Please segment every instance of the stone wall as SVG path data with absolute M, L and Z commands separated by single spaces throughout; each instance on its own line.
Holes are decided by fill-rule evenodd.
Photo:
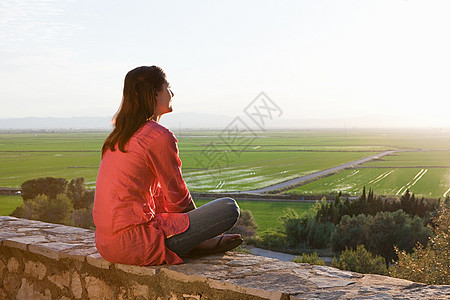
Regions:
M 172 299 L 344 299 L 450 299 L 450 286 L 429 286 L 399 279 L 376 275 L 366 275 L 343 271 L 334 268 L 286 262 L 248 254 L 230 252 L 226 254 L 186 260 L 184 264 L 172 266 L 141 267 L 110 263 L 102 259 L 96 250 L 94 243 L 94 231 L 10 217 L 0 217 L 0 299 Z

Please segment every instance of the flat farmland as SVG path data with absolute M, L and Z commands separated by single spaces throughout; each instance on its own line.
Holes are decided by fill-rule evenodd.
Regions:
M 91 184 L 95 184 L 100 158 L 100 148 L 107 133 L 72 133 L 4 134 L 0 134 L 0 187 L 19 187 L 26 180 L 39 177 L 64 177 L 68 179 L 79 177 L 85 177 L 86 181 Z
M 189 159 L 182 159 L 186 168 L 183 174 L 187 184 L 192 190 L 214 192 L 236 191 L 249 190 L 263 187 L 312 173 L 320 170 L 325 169 L 370 155 L 368 152 L 287 152 L 282 150 L 271 152 L 264 151 L 264 147 L 260 147 L 258 150 L 241 152 L 238 157 L 234 153 L 229 153 L 230 159 L 221 161 L 222 165 L 216 165 L 212 164 L 209 168 L 194 168 L 195 162 L 194 160 L 191 165 Z
M 294 193 L 310 193 L 339 190 L 360 193 L 362 186 L 373 187 L 378 194 L 386 193 L 394 194 L 400 189 L 409 185 L 416 194 L 435 197 L 442 196 L 448 188 L 449 178 L 450 132 L 436 130 L 420 131 L 392 130 L 300 130 L 296 131 L 270 131 L 253 133 L 247 132 L 232 135 L 222 131 L 189 131 L 175 132 L 179 141 L 183 175 L 191 191 L 238 191 L 258 188 L 284 181 L 388 150 L 413 150 L 418 152 L 398 152 L 394 155 L 364 164 L 362 168 L 347 170 L 290 191 Z M 46 133 L 0 134 L 0 187 L 18 187 L 25 181 L 32 178 L 52 176 L 70 179 L 83 176 L 91 186 L 94 186 L 100 160 L 100 149 L 108 132 L 93 132 L 87 133 L 67 132 L 65 133 Z M 418 151 L 424 149 L 436 149 L 441 151 Z M 415 175 L 421 178 L 416 183 Z
M 408 189 L 413 192 L 418 196 L 432 198 L 444 198 L 450 194 L 450 151 L 427 151 L 411 152 L 398 152 L 393 155 L 386 156 L 381 159 L 369 162 L 358 168 L 348 169 L 338 173 L 315 181 L 291 190 L 286 193 L 303 194 L 311 194 L 326 193 L 331 191 L 347 193 L 351 195 L 359 195 L 362 191 L 363 185 L 367 189 L 372 188 L 377 194 L 397 196 L 402 195 Z
M 279 219 L 279 217 L 283 216 L 286 212 L 288 208 L 292 209 L 300 215 L 314 206 L 314 203 L 301 202 L 267 201 L 255 201 L 237 200 L 238 204 L 242 210 L 250 210 L 255 220 L 255 222 L 258 226 L 257 233 L 260 234 L 268 230 L 271 230 L 281 226 L 282 224 Z M 207 203 L 212 200 L 196 200 L 195 202 L 198 207 Z

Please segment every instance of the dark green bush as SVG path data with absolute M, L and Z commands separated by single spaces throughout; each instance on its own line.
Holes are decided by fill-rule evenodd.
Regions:
M 82 177 L 76 178 L 71 180 L 67 186 L 67 193 L 68 197 L 72 200 L 74 208 L 75 209 L 89 208 L 93 204 L 95 192 L 86 189 L 85 183 L 85 179 Z
M 70 216 L 73 211 L 72 201 L 64 194 L 59 194 L 54 198 L 50 198 L 45 195 L 40 195 L 33 199 L 30 199 L 26 201 L 12 213 L 13 216 L 23 218 L 38 220 L 46 222 L 62 224 L 68 224 Z
M 286 242 L 286 234 L 282 233 L 283 232 L 272 230 L 274 231 L 267 231 L 263 233 L 260 240 L 258 245 L 266 249 L 278 251 L 282 251 L 282 250 L 287 248 L 288 246 Z
M 335 200 L 330 202 L 322 201 L 316 205 L 317 207 L 317 213 L 316 218 L 321 222 L 331 222 L 335 224 L 339 223 L 344 215 L 355 216 L 360 214 L 369 215 L 375 215 L 380 212 L 394 212 L 401 209 L 408 214 L 423 218 L 427 217 L 435 211 L 439 205 L 439 200 L 425 199 L 424 198 L 418 199 L 408 190 L 402 195 L 400 199 L 389 201 L 383 197 L 374 194 L 373 190 L 370 189 L 368 194 L 367 194 L 364 186 L 362 194 L 357 200 L 351 201 L 346 200 L 342 202 L 342 196 L 340 192 L 336 197 Z
M 417 242 L 425 243 L 431 234 L 431 230 L 423 225 L 423 221 L 418 217 L 412 217 L 408 215 L 401 210 L 394 212 L 383 212 L 377 213 L 374 217 L 370 216 L 360 215 L 353 217 L 344 216 L 332 236 L 332 247 L 334 251 L 339 251 L 347 248 L 356 248 L 357 245 L 365 245 L 370 252 L 376 255 L 382 255 L 387 261 L 391 261 L 395 257 L 394 248 L 395 245 L 409 253 Z
M 332 234 L 335 230 L 335 226 L 332 222 L 320 223 L 314 219 L 310 219 L 308 223 L 308 233 L 306 241 L 308 246 L 318 249 L 320 248 L 324 248 L 329 247 Z
M 78 209 L 74 211 L 73 212 L 70 217 L 70 225 L 74 226 L 88 229 L 92 229 L 96 227 L 95 226 L 93 219 L 92 212 L 92 207 L 90 208 L 84 208 Z
M 341 251 L 347 248 L 356 248 L 358 245 L 367 243 L 369 222 L 371 223 L 372 216 L 368 216 L 361 214 L 360 215 L 353 217 L 347 215 L 343 216 L 340 222 L 336 227 L 336 229 L 331 238 L 332 249 L 335 251 Z
M 331 266 L 344 270 L 352 271 L 360 273 L 379 274 L 384 275 L 388 274 L 384 258 L 379 256 L 373 256 L 370 252 L 365 249 L 364 245 L 358 245 L 355 250 L 344 249 L 341 254 L 338 261 L 335 257 L 333 260 Z
M 317 253 L 318 252 L 315 252 L 311 254 L 303 253 L 301 257 L 295 257 L 293 261 L 297 263 L 307 263 L 315 265 L 319 265 L 324 266 L 325 264 L 324 260 L 320 259 Z
M 33 199 L 40 195 L 45 195 L 51 198 L 55 199 L 58 194 L 65 194 L 68 181 L 64 178 L 45 177 L 47 178 L 38 178 L 25 181 L 21 186 L 22 192 L 22 196 L 23 200 Z
M 300 217 L 294 210 L 287 210 L 285 215 L 280 218 L 283 224 L 285 234 L 287 239 L 286 241 L 289 248 L 299 248 L 299 246 L 307 246 L 313 248 L 325 248 L 329 246 L 331 236 L 335 229 L 334 224 L 330 222 L 320 223 L 315 217 L 314 210 L 308 211 Z
M 399 259 L 394 266 L 390 268 L 390 275 L 395 277 L 402 278 L 417 282 L 422 282 L 428 284 L 450 284 L 450 207 L 443 206 L 439 212 L 438 217 L 434 221 L 437 226 L 433 229 L 434 235 L 430 240 L 426 248 L 420 244 L 416 246 L 411 254 L 395 249 Z
M 254 238 L 256 238 L 256 230 L 258 227 L 250 210 L 241 210 L 239 219 L 238 220 L 234 227 L 230 230 L 230 233 L 239 233 L 243 237 L 244 237 L 245 242 L 250 241 Z
M 392 213 L 388 212 L 380 212 L 373 218 L 368 231 L 369 236 L 368 237 L 369 241 L 366 245 L 369 251 L 374 254 L 383 256 L 390 261 L 396 257 L 394 249 L 394 245 L 403 250 L 411 252 L 416 243 L 419 242 L 425 245 L 432 233 L 430 229 L 423 225 L 423 220 L 416 216 L 412 217 L 401 210 Z

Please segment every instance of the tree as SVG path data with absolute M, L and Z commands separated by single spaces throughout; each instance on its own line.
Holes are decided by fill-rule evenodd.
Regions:
M 65 194 L 58 194 L 55 198 L 51 198 L 45 195 L 41 194 L 32 199 L 26 201 L 12 213 L 13 216 L 30 219 L 38 220 L 46 222 L 62 224 L 68 224 L 70 216 L 73 210 L 72 202 L 70 200 Z
M 68 197 L 72 200 L 74 209 L 88 208 L 92 205 L 93 201 L 93 193 L 87 190 L 85 185 L 85 181 L 84 177 L 72 179 L 69 183 L 67 187 L 67 193 Z
M 238 220 L 234 227 L 230 230 L 230 233 L 237 233 L 241 234 L 244 238 L 251 238 L 249 239 L 256 237 L 256 230 L 258 227 L 250 210 L 241 210 L 239 219 Z
M 433 230 L 434 235 L 429 241 L 427 246 L 418 243 L 410 255 L 403 250 L 395 249 L 399 261 L 390 269 L 390 275 L 395 277 L 402 278 L 417 282 L 422 282 L 428 284 L 450 284 L 450 206 L 443 205 L 440 210 L 438 217 L 434 220 L 435 226 Z
M 33 179 L 26 181 L 21 185 L 22 193 L 22 197 L 24 201 L 29 199 L 33 199 L 40 195 L 45 195 L 51 198 L 55 198 L 59 194 L 66 194 L 67 180 L 64 178 L 44 177 L 46 178 L 41 178 Z
M 388 273 L 385 262 L 383 258 L 379 256 L 375 256 L 365 249 L 364 245 L 358 245 L 355 250 L 345 249 L 341 254 L 338 260 L 334 258 L 332 262 L 331 266 L 339 269 L 363 273 L 387 275 Z
M 383 256 L 387 262 L 395 258 L 394 247 L 396 245 L 401 249 L 411 252 L 417 242 L 425 243 L 431 234 L 431 230 L 424 226 L 422 219 L 416 216 L 413 217 L 408 215 L 401 210 L 394 212 L 380 212 L 373 216 L 368 216 L 361 214 L 355 217 L 344 216 L 341 221 L 336 227 L 336 229 L 332 236 L 332 246 L 333 250 L 338 251 L 344 250 L 346 247 L 354 249 L 359 245 L 365 245 L 368 251 L 376 255 Z

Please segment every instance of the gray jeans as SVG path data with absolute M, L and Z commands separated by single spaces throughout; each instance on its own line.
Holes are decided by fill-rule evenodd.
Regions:
M 240 213 L 239 207 L 234 199 L 230 198 L 221 198 L 208 203 L 187 213 L 189 217 L 190 224 L 188 229 L 184 232 L 166 239 L 166 245 L 170 250 L 174 252 L 179 256 L 183 256 L 205 240 L 212 238 L 225 232 L 231 229 L 238 220 Z

